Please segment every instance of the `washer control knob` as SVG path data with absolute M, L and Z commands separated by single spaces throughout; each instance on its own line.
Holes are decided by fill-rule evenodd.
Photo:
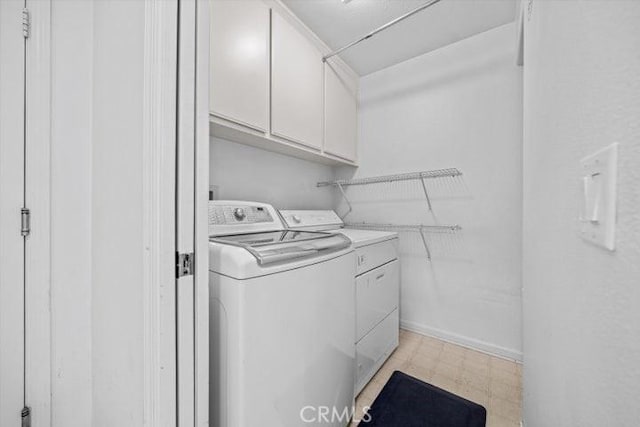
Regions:
M 293 215 L 292 218 L 295 223 L 300 223 L 301 221 L 301 217 L 297 215 Z
M 243 208 L 235 208 L 233 214 L 234 212 L 234 217 L 238 220 L 242 221 L 243 220 L 246 218 L 246 214 Z

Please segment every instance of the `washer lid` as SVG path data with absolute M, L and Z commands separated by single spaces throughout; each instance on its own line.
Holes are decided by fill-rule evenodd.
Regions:
M 235 235 L 221 236 L 210 238 L 210 241 L 244 248 L 254 256 L 260 265 L 265 265 L 277 262 L 283 262 L 319 256 L 338 251 L 347 248 L 351 245 L 351 241 L 343 235 L 319 232 L 285 230 Z

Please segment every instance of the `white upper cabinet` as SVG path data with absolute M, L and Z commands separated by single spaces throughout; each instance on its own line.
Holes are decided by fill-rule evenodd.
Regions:
M 211 0 L 210 85 L 210 132 L 213 136 L 285 154 L 328 164 L 356 164 L 357 150 L 357 98 L 358 76 L 336 56 L 324 64 L 321 56 L 330 50 L 278 0 Z
M 329 59 L 325 64 L 324 72 L 325 81 L 324 116 L 325 120 L 324 147 L 324 152 L 345 159 L 355 162 L 357 155 L 357 128 L 358 124 L 357 113 L 357 82 L 337 66 L 331 64 Z
M 269 8 L 262 0 L 229 1 L 225 0 L 212 0 L 211 5 L 211 24 L 210 63 L 211 70 L 210 89 L 210 110 L 212 114 L 239 124 L 265 133 L 268 127 L 269 79 Z
M 323 69 L 322 54 L 311 41 L 296 28 L 274 10 L 272 16 L 271 67 L 271 133 L 275 136 L 320 150 L 322 149 L 322 139 Z

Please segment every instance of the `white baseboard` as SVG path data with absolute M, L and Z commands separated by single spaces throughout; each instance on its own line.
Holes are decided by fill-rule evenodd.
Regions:
M 413 322 L 401 320 L 399 326 L 403 329 L 423 335 L 432 337 L 475 350 L 495 356 L 511 360 L 522 364 L 522 352 L 520 351 L 499 346 L 493 344 L 434 328 L 429 327 Z

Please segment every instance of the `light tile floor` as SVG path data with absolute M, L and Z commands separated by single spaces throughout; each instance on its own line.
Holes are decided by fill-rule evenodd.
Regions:
M 521 365 L 513 362 L 436 339 L 401 330 L 399 346 L 356 399 L 356 415 L 361 414 L 364 406 L 370 406 L 392 373 L 398 370 L 484 406 L 487 410 L 487 427 L 519 427 L 521 418 Z M 353 421 L 352 426 L 358 425 Z

